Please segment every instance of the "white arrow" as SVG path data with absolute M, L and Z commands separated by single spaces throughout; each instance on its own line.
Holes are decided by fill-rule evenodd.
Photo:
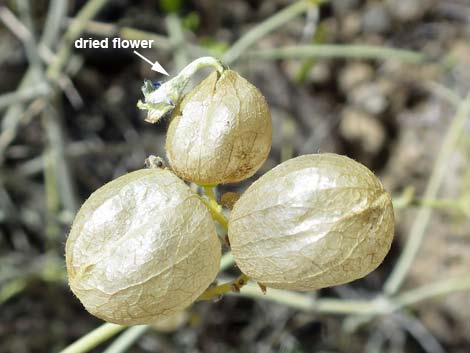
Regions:
M 135 54 L 145 61 L 151 65 L 152 65 L 151 70 L 156 71 L 165 75 L 169 76 L 168 72 L 162 67 L 158 61 L 153 62 L 141 54 L 134 50 L 133 53 Z

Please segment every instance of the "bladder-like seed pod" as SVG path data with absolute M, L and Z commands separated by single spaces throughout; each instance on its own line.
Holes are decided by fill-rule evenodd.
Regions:
M 111 181 L 92 194 L 82 206 L 73 223 L 66 245 L 66 261 L 70 287 L 90 313 L 109 322 L 125 325 L 150 323 L 167 318 L 183 310 L 196 300 L 214 279 L 218 271 L 221 253 L 221 245 L 212 219 L 206 207 L 187 185 L 167 169 L 146 169 L 133 172 Z
M 176 174 L 184 179 L 203 185 L 209 185 L 241 181 L 251 176 L 259 169 L 266 159 L 270 151 L 272 140 L 272 126 L 270 112 L 265 99 L 258 89 L 234 71 L 226 70 L 221 73 L 214 72 L 188 93 L 174 110 L 167 133 L 166 146 L 167 156 L 170 164 Z
M 363 165 L 349 158 L 335 154 L 317 154 L 298 157 L 284 162 L 267 173 L 249 187 L 233 207 L 229 222 L 228 235 L 235 260 L 241 271 L 253 279 L 269 287 L 297 290 L 312 290 L 345 283 L 362 277 L 375 269 L 383 260 L 390 248 L 394 232 L 394 216 L 391 198 L 375 175 Z

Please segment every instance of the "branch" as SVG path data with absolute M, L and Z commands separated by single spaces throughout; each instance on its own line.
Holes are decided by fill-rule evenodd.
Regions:
M 426 230 L 432 214 L 432 209 L 422 205 L 413 224 L 405 247 L 384 286 L 384 292 L 389 295 L 396 293 L 400 287 L 404 280 L 418 252 L 425 235 Z M 429 200 L 435 199 L 439 190 L 441 184 L 447 171 L 447 165 L 454 150 L 458 139 L 463 130 L 465 122 L 469 118 L 470 106 L 470 94 L 459 106 L 456 115 L 451 124 L 446 134 L 427 186 L 423 198 Z
M 317 6 L 323 1 L 315 0 L 300 0 L 285 8 L 253 28 L 245 34 L 237 41 L 229 49 L 223 56 L 222 60 L 228 65 L 236 61 L 239 57 L 243 55 L 246 50 L 261 39 L 263 37 L 277 28 L 292 20 L 299 15 L 305 12 L 313 6 Z
M 113 342 L 107 349 L 102 352 L 104 353 L 123 353 L 127 351 L 139 338 L 149 330 L 150 326 L 148 325 L 138 325 L 132 327 L 128 329 L 123 333 L 115 340 Z
M 80 353 L 87 352 L 108 339 L 112 337 L 127 327 L 121 326 L 109 323 L 105 323 L 87 334 L 60 352 L 61 353 Z
M 255 50 L 246 54 L 246 58 L 253 58 L 270 60 L 289 59 L 324 58 L 349 58 L 372 59 L 395 59 L 411 63 L 421 63 L 428 60 L 427 56 L 418 52 L 408 50 L 398 49 L 380 46 L 360 45 L 336 44 L 313 44 L 311 45 L 300 45 L 288 46 L 277 48 L 259 50 Z

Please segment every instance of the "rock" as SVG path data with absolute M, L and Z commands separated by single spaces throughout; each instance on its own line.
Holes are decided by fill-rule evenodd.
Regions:
M 381 89 L 381 85 L 375 82 L 362 84 L 351 90 L 348 95 L 348 99 L 353 106 L 359 107 L 363 109 L 367 112 L 373 115 L 379 114 L 383 112 L 387 109 L 388 105 L 388 101 Z
M 331 78 L 332 74 L 331 67 L 331 62 L 325 61 L 318 61 L 320 62 L 316 62 L 310 71 L 308 78 L 314 83 L 317 84 L 324 84 L 328 82 Z
M 358 85 L 371 80 L 374 74 L 374 70 L 370 64 L 362 62 L 351 62 L 342 69 L 339 74 L 339 86 L 343 93 L 348 94 L 349 91 Z
M 306 84 L 304 83 L 324 84 L 328 82 L 332 77 L 332 73 L 331 62 L 323 60 L 314 62 L 309 68 L 308 66 L 308 71 L 304 72 L 305 68 L 304 65 L 310 63 L 306 60 L 293 60 L 291 61 L 286 61 L 283 65 L 288 76 L 292 81 L 301 83 Z
M 392 21 L 389 13 L 383 3 L 374 3 L 366 8 L 362 20 L 362 28 L 363 32 L 367 33 L 382 34 L 386 33 L 390 31 L 392 25 Z
M 351 11 L 351 10 L 356 9 L 360 6 L 360 0 L 333 0 L 332 2 L 332 6 L 335 14 L 341 16 L 345 15 Z
M 340 125 L 340 131 L 342 135 L 346 140 L 358 144 L 362 150 L 368 154 L 374 155 L 378 153 L 384 144 L 385 138 L 385 132 L 383 127 L 379 120 L 361 110 L 353 108 L 345 108 L 342 113 L 342 117 Z
M 351 12 L 343 17 L 339 27 L 340 29 L 340 36 L 342 40 L 347 41 L 351 41 L 356 38 L 359 33 L 361 29 L 361 17 L 358 12 Z
M 411 21 L 415 21 L 423 17 L 432 5 L 432 0 L 387 0 L 386 2 L 389 10 L 398 20 L 406 22 Z
M 378 78 L 376 82 L 379 86 L 380 91 L 384 94 L 388 101 L 388 106 L 392 115 L 400 113 L 404 108 L 407 100 L 409 96 L 409 92 L 410 88 L 406 84 L 402 84 L 399 82 L 395 82 L 392 78 L 385 76 Z

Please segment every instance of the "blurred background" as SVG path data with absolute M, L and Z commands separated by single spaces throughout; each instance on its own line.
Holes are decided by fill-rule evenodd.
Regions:
M 233 352 L 351 352 L 469 353 L 470 349 L 470 105 L 470 2 L 466 0 L 332 0 L 328 1 L 246 0 L 152 0 L 0 1 L 0 352 L 57 352 L 103 323 L 85 311 L 66 285 L 64 243 L 75 212 L 92 191 L 120 175 L 142 167 L 149 153 L 165 157 L 164 145 L 167 120 L 154 125 L 144 122 L 144 113 L 136 109 L 143 79 L 164 79 L 128 49 L 74 49 L 75 38 L 154 39 L 154 47 L 140 52 L 161 64 L 171 75 L 202 54 L 219 57 L 261 89 L 271 107 L 274 127 L 273 146 L 269 159 L 255 176 L 242 184 L 219 186 L 219 193 L 230 191 L 242 192 L 251 182 L 282 161 L 301 154 L 324 152 L 343 153 L 365 164 L 375 172 L 393 195 L 396 212 L 396 236 L 391 251 L 380 268 L 365 278 L 346 285 L 305 294 L 245 292 L 213 302 L 196 303 L 177 324 L 135 328 L 111 347 L 112 339 L 94 348 L 93 352 Z M 229 265 L 223 276 L 237 276 L 237 269 Z

